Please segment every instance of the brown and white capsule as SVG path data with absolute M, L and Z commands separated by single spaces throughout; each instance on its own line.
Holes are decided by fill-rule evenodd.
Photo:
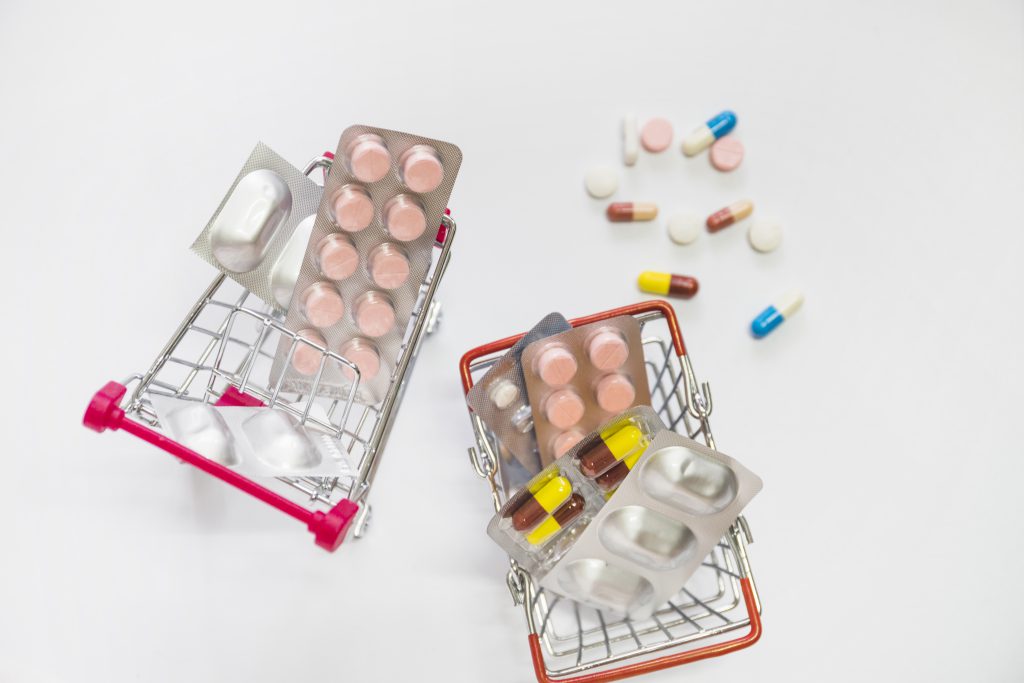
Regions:
M 725 228 L 740 220 L 750 216 L 754 208 L 753 203 L 749 200 L 740 200 L 712 214 L 707 218 L 706 225 L 709 232 L 713 233 Z
M 606 211 L 607 219 L 612 222 L 650 221 L 656 218 L 658 214 L 658 207 L 656 204 L 647 202 L 616 202 L 609 205 Z

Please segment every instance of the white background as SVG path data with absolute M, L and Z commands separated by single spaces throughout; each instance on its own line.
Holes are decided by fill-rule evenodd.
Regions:
M 756 540 L 750 554 L 763 596 L 765 635 L 754 648 L 648 680 L 1021 680 L 1024 664 L 1019 615 L 1024 606 L 1020 422 L 1024 399 L 1021 346 L 1024 150 L 1024 12 L 1018 2 L 711 3 L 407 3 L 245 3 L 230 9 L 211 2 L 52 4 L 7 1 L 0 5 L 0 166 L 5 260 L 5 448 L 0 507 L 0 681 L 525 681 L 531 679 L 523 616 L 504 588 L 505 559 L 484 534 L 490 500 L 465 457 L 471 434 L 457 378 L 457 358 L 473 345 L 524 330 L 551 309 L 575 316 L 639 300 L 633 278 L 645 268 L 699 276 L 701 293 L 676 305 L 698 374 L 713 383 L 718 444 L 763 476 L 766 488 L 747 510 Z M 188 250 L 257 139 L 297 164 L 334 145 L 342 128 L 357 122 L 408 130 L 459 143 L 466 158 L 451 202 L 460 226 L 444 287 L 445 320 L 424 350 L 379 474 L 369 537 L 327 555 L 300 525 L 123 434 L 95 435 L 79 425 L 87 400 L 103 383 L 146 367 L 213 273 Z M 686 207 L 706 214 L 743 195 L 785 223 L 785 244 L 769 257 L 750 251 L 740 226 L 677 248 L 655 224 L 610 225 L 582 189 L 582 172 L 592 162 L 619 162 L 618 125 L 625 110 L 671 119 L 678 135 L 726 107 L 736 110 L 748 158 L 731 176 L 673 150 L 625 169 L 617 199 L 656 200 L 665 212 Z M 750 319 L 789 285 L 806 291 L 804 310 L 762 342 L 745 333 Z

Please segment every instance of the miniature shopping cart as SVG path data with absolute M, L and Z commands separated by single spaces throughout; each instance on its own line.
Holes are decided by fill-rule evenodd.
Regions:
M 283 318 L 248 290 L 221 274 L 204 291 L 146 373 L 134 375 L 122 383 L 110 382 L 95 394 L 85 414 L 84 425 L 99 432 L 109 429 L 126 431 L 303 522 L 314 535 L 316 544 L 333 552 L 350 532 L 358 539 L 366 530 L 370 513 L 367 497 L 422 341 L 439 323 L 440 307 L 434 296 L 449 262 L 456 229 L 453 219 L 443 216 L 430 267 L 419 289 L 418 296 L 385 396 L 372 406 L 354 402 L 358 386 L 358 369 L 353 363 L 298 336 L 283 326 Z M 327 433 L 356 466 L 351 476 L 323 477 L 309 476 L 251 479 L 180 444 L 162 433 L 150 398 L 157 395 L 221 405 L 267 406 L 290 412 L 299 423 Z M 298 345 L 312 346 L 327 361 L 349 368 L 357 379 L 342 398 L 319 395 L 319 372 L 308 395 L 282 391 L 282 380 L 270 381 L 274 354 L 283 338 L 291 340 L 291 354 Z M 328 152 L 307 164 L 305 175 L 329 168 L 334 156 Z
M 761 636 L 760 603 L 747 555 L 747 544 L 754 542 L 744 517 L 740 516 L 681 592 L 647 620 L 611 619 L 600 612 L 537 588 L 530 574 L 513 560 L 506 580 L 514 601 L 525 608 L 531 654 L 538 682 L 591 683 L 617 680 L 731 652 L 753 645 Z M 716 448 L 708 420 L 713 406 L 708 383 L 698 386 L 673 309 L 663 301 L 649 301 L 570 321 L 576 327 L 624 315 L 635 315 L 643 330 L 643 345 L 653 407 L 669 427 Z M 505 501 L 501 480 L 503 464 L 497 441 L 477 416 L 470 412 L 477 445 L 468 450 L 475 471 L 489 483 L 495 511 L 500 510 Z M 523 336 L 518 334 L 468 351 L 459 363 L 463 387 L 466 393 L 497 359 Z M 743 629 L 747 632 L 735 638 L 733 634 Z

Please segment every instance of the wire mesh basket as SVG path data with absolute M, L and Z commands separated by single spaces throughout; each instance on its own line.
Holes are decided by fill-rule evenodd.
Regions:
M 456 230 L 455 223 L 447 214 L 442 220 L 430 266 L 419 288 L 417 300 L 383 399 L 371 405 L 356 402 L 360 376 L 356 365 L 334 352 L 312 343 L 284 327 L 282 316 L 249 291 L 221 274 L 207 287 L 146 372 L 133 375 L 123 382 L 109 382 L 94 395 L 85 413 L 84 425 L 101 433 L 107 429 L 126 431 L 305 523 L 319 546 L 333 552 L 350 532 L 356 539 L 366 532 L 371 509 L 367 498 L 423 339 L 433 331 L 440 319 L 440 304 L 434 297 L 447 267 Z M 327 435 L 355 466 L 348 476 L 287 476 L 252 479 L 186 447 L 163 434 L 152 402 L 155 395 L 219 405 L 264 405 L 290 413 L 300 423 Z M 283 389 L 284 372 L 275 382 L 270 375 L 275 353 L 282 339 L 290 342 L 289 357 L 301 346 L 310 347 L 322 360 L 308 394 L 290 393 Z M 341 398 L 319 390 L 321 377 L 332 365 L 345 370 L 355 379 Z M 329 152 L 306 165 L 306 175 L 329 167 L 334 157 Z
M 530 574 L 512 559 L 506 582 L 516 604 L 524 606 L 532 659 L 538 682 L 589 683 L 617 680 L 731 652 L 750 646 L 761 637 L 761 606 L 747 554 L 747 544 L 754 542 L 745 518 L 740 516 L 676 597 L 657 610 L 651 619 L 637 620 L 607 617 L 601 612 L 538 588 Z M 709 421 L 713 404 L 709 384 L 698 385 L 673 308 L 664 301 L 649 301 L 569 321 L 576 327 L 624 315 L 634 315 L 642 327 L 644 353 L 653 407 L 670 428 L 716 448 Z M 477 445 L 468 450 L 474 470 L 488 482 L 496 512 L 505 502 L 498 442 L 477 416 L 470 412 Z M 476 348 L 462 356 L 460 371 L 465 392 L 523 335 L 517 335 Z

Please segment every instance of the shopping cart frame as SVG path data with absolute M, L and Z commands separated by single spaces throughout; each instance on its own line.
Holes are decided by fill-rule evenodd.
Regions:
M 753 541 L 746 519 L 741 515 L 703 565 L 718 575 L 721 584 L 729 582 L 740 587 L 734 603 L 742 603 L 747 617 L 733 620 L 684 588 L 692 601 L 683 607 L 670 600 L 665 613 L 679 616 L 678 623 L 694 629 L 674 634 L 655 614 L 660 641 L 646 646 L 637 634 L 646 632 L 627 619 L 615 624 L 597 613 L 598 627 L 586 632 L 581 624 L 579 606 L 575 606 L 578 645 L 557 651 L 545 631 L 558 598 L 548 603 L 529 573 L 512 558 L 506 581 L 515 603 L 524 606 L 529 634 L 529 646 L 537 680 L 541 683 L 604 683 L 734 652 L 752 645 L 762 636 L 761 604 L 745 547 Z M 690 438 L 702 438 L 709 447 L 716 448 L 708 419 L 713 408 L 709 383 L 698 385 L 673 308 L 665 301 L 655 300 L 622 307 L 569 321 L 574 328 L 624 315 L 634 315 L 642 326 L 662 318 L 667 324 L 671 340 L 670 348 L 658 339 L 644 338 L 645 351 L 650 344 L 663 349 L 665 360 L 661 368 L 644 358 L 653 377 L 651 402 L 660 389 L 663 393 L 660 409 L 656 407 L 673 430 L 682 425 Z M 503 489 L 499 483 L 501 462 L 494 439 L 478 416 L 469 411 L 477 444 L 468 451 L 475 471 L 489 482 L 494 510 L 500 510 L 504 502 Z M 459 363 L 463 390 L 468 394 L 474 383 L 474 374 L 480 374 L 524 336 L 520 333 L 467 351 Z M 704 628 L 683 609 L 698 605 L 727 623 L 716 628 Z M 551 660 L 575 655 L 575 664 L 557 669 L 550 667 L 545 652 Z M 585 649 L 600 649 L 602 636 L 606 655 L 583 662 Z M 629 641 L 630 635 L 637 646 L 613 654 L 612 642 Z M 723 635 L 749 626 L 749 631 L 738 637 L 721 641 Z M 689 644 L 710 640 L 716 641 L 693 649 L 682 649 Z M 625 636 L 612 635 L 612 626 L 619 627 Z M 677 413 L 670 409 L 673 398 L 677 403 Z
M 354 364 L 337 354 L 297 336 L 252 293 L 220 274 L 204 291 L 145 373 L 133 375 L 123 382 L 110 381 L 91 398 L 82 423 L 97 432 L 122 430 L 163 450 L 182 461 L 254 497 L 305 524 L 319 547 L 334 552 L 350 532 L 358 539 L 366 532 L 371 508 L 367 499 L 423 338 L 434 330 L 440 319 L 440 305 L 435 296 L 450 259 L 457 226 L 448 214 L 443 216 L 435 245 L 438 251 L 423 281 L 385 397 L 373 405 L 355 404 L 360 372 Z M 299 422 L 329 433 L 341 449 L 359 462 L 355 474 L 349 477 L 295 476 L 257 481 L 205 457 L 162 434 L 149 398 L 153 394 L 223 405 L 269 406 L 290 412 Z M 312 347 L 321 354 L 322 362 L 311 389 L 304 395 L 284 392 L 281 381 L 260 383 L 257 367 L 267 366 L 281 337 L 291 340 L 289 359 L 299 345 Z M 356 380 L 343 397 L 321 397 L 318 386 L 326 364 L 348 368 Z M 322 168 L 325 178 L 334 156 L 327 151 L 304 167 L 307 177 Z M 197 354 L 184 352 L 184 341 L 202 340 Z M 162 375 L 184 368 L 185 378 L 170 383 Z M 204 318 L 212 316 L 219 324 L 205 327 Z

